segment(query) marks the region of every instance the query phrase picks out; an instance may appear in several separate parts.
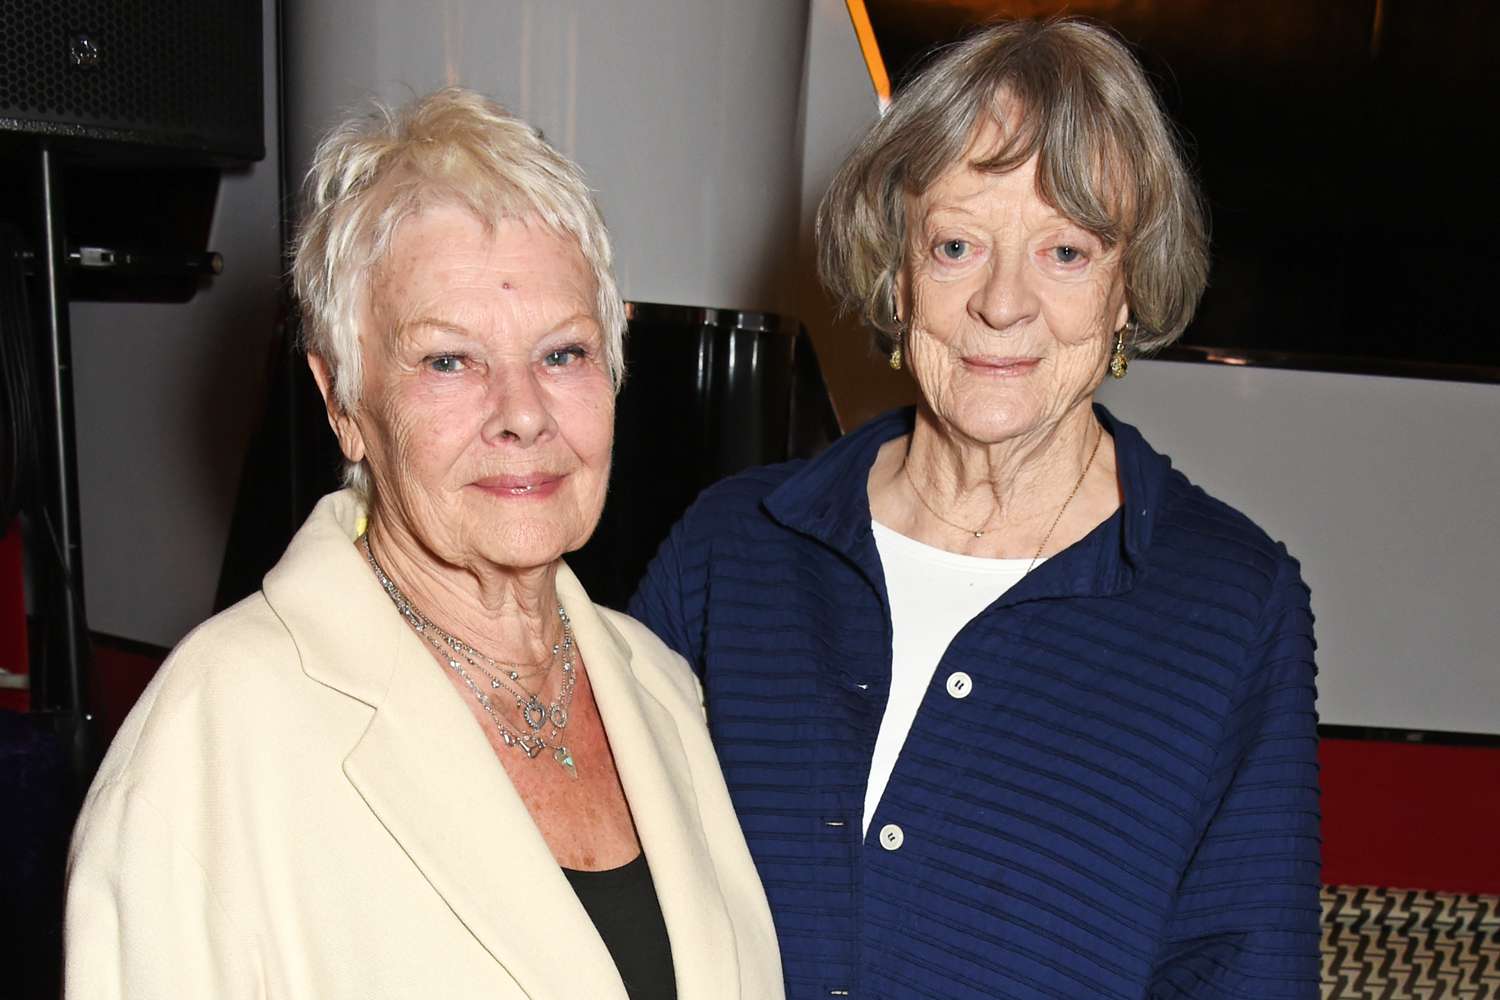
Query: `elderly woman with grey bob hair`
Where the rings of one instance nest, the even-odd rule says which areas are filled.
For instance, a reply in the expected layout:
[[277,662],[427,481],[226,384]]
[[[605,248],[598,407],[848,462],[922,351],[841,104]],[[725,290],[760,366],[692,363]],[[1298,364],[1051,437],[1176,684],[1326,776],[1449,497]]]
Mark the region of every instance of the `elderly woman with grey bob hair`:
[[1311,614],[1296,560],[1243,515],[1194,486],[1132,428],[1093,402],[1104,378],[1125,376],[1130,356],[1168,344],[1187,327],[1206,280],[1206,235],[1200,199],[1150,85],[1129,51],[1104,28],[1069,20],[993,25],[940,54],[902,90],[837,174],[818,214],[822,277],[837,300],[869,324],[891,366],[909,371],[920,393],[916,407],[874,419],[813,460],[752,471],[709,489],[664,542],[630,608],[699,670],[718,753],[772,904],[790,997],[1315,997],[1318,989],[1318,813]]
[[697,686],[686,664],[631,618],[593,606],[561,558],[587,540],[600,515],[608,473],[625,318],[610,272],[610,242],[578,169],[502,108],[468,91],[451,89],[336,127],[315,153],[293,274],[305,311],[309,360],[347,463],[348,488],[321,501],[257,594],[198,627],[165,662],[118,735],[87,798],[73,841],[66,915],[67,993],[79,997],[779,998],[782,977],[769,911],[709,742]]

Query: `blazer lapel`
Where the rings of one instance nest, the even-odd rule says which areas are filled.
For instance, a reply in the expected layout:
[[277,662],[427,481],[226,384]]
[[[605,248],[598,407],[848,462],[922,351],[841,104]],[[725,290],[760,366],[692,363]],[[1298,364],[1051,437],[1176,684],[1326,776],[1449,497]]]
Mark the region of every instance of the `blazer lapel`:
[[627,999],[610,956],[473,717],[423,645],[398,616],[351,543],[361,507],[347,491],[324,499],[264,583],[264,593],[291,632],[308,675],[373,707],[373,719],[343,762],[343,771],[376,817],[467,929],[528,995]]
[[740,979],[734,934],[700,819],[691,770],[674,716],[643,685],[644,678],[633,669],[629,646],[601,616],[566,565],[558,573],[557,591],[569,614],[635,825],[650,867],[672,948],[679,997],[738,998]]
[[623,986],[608,953],[488,743],[426,651],[413,642],[401,649],[390,687],[369,728],[344,763],[344,772],[374,813],[465,926],[530,996],[625,998]]

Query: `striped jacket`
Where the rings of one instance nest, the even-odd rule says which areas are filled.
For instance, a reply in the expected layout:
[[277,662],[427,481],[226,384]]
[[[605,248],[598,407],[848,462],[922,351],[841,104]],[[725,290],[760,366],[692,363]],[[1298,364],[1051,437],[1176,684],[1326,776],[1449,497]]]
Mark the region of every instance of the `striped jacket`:
[[[752,470],[706,490],[664,542],[629,609],[699,669],[717,751],[776,919],[789,998],[1308,998],[1318,996],[1319,837],[1312,615],[1296,561],[1245,517],[1191,484],[1129,426],[1096,408],[1116,447],[1124,505],[1084,539],[1044,563],[960,631],[939,663],[868,831],[860,838],[864,788],[890,678],[891,622],[866,492],[867,474],[882,443],[911,430],[911,410],[887,414],[839,441],[817,459]],[[972,680],[963,697],[948,694],[948,678],[960,670]]]

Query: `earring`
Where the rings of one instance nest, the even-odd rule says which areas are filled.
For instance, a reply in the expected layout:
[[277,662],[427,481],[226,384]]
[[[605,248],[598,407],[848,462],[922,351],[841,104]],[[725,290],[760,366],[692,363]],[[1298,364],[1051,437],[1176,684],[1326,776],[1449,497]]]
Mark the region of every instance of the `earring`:
[[903,358],[901,344],[905,331],[898,312],[893,302],[892,311],[892,320],[896,328],[896,340],[888,358],[889,367],[894,371],[901,371]]
[[[1109,364],[1109,374],[1116,380],[1122,379],[1126,376],[1128,368],[1128,360],[1125,347],[1125,328],[1123,327],[1117,332],[1115,346]],[[1130,325],[1134,328],[1134,323]]]

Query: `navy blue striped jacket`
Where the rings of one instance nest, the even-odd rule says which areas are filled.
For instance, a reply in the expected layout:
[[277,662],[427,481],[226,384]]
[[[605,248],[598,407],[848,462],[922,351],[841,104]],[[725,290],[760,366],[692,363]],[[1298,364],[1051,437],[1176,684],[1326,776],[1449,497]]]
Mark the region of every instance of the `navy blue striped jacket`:
[[[629,609],[698,668],[720,760],[773,909],[790,998],[1273,998],[1318,996],[1319,837],[1312,618],[1297,563],[1248,519],[1189,483],[1131,427],[1097,409],[1116,443],[1123,507],[1078,543],[1044,563],[959,632],[937,669],[864,840],[860,839],[863,793],[890,677],[891,629],[884,579],[870,525],[866,478],[880,444],[910,430],[911,411],[888,414],[836,443],[817,459],[753,470],[707,489],[665,541]],[[973,679],[968,697],[950,697],[946,679],[958,670]]]

